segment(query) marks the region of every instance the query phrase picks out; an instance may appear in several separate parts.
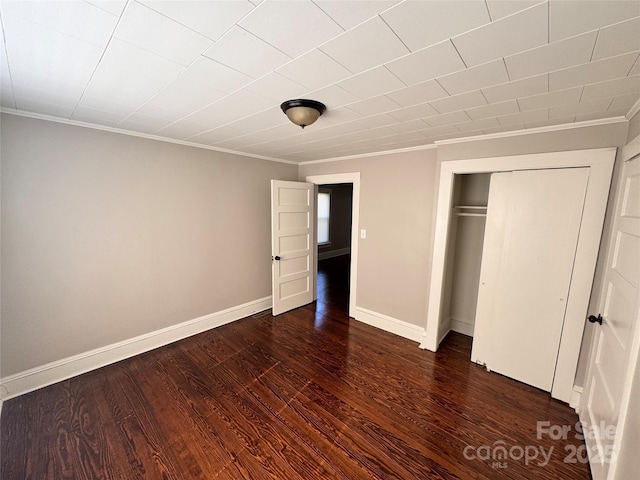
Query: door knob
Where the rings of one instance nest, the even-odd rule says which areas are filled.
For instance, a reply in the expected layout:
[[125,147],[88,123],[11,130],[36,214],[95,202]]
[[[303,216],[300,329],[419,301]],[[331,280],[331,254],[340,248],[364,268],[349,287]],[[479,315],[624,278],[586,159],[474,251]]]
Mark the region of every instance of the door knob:
[[591,323],[597,323],[601,325],[602,325],[603,319],[600,313],[598,316],[591,315],[588,317],[588,321]]
[[273,257],[273,259],[277,261],[281,260],[281,257],[276,255],[276,256]]

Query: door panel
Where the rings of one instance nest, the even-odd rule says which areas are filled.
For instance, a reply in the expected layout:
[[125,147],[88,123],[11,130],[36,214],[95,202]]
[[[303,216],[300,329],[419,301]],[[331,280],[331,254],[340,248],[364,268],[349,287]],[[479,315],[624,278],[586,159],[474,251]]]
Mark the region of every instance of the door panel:
[[[640,292],[640,156],[624,163],[619,197],[613,222],[613,241],[609,254],[600,303],[603,318],[602,325],[595,325],[590,361],[581,403],[580,418],[587,431],[598,432],[585,438],[590,459],[592,475],[595,480],[607,479],[612,460],[616,458],[622,433],[618,421],[625,412],[621,412],[622,401],[630,395],[624,389],[629,389],[636,365],[630,361],[633,340],[637,335],[637,325],[639,320]],[[634,457],[628,457],[627,461],[635,461]]]
[[312,302],[314,298],[314,279],[315,245],[314,239],[315,225],[315,185],[308,183],[271,180],[272,212],[272,278],[273,316]]
[[490,369],[546,391],[551,391],[562,331],[589,173],[589,168],[537,170],[501,173],[492,175],[484,244],[475,332],[471,360],[485,364]]

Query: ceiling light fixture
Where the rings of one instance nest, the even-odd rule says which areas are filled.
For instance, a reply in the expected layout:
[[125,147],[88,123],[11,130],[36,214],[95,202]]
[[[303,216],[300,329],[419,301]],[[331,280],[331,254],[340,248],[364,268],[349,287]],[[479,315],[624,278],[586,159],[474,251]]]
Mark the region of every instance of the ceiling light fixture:
[[314,123],[326,110],[326,106],[323,104],[317,101],[305,99],[296,99],[286,101],[281,104],[281,109],[287,116],[291,122],[303,128]]

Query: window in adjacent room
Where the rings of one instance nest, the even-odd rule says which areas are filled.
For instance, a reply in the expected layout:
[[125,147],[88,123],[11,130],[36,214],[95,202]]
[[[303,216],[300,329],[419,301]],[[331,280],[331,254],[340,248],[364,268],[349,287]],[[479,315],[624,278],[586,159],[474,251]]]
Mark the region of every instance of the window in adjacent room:
[[318,245],[321,245],[330,243],[330,207],[331,197],[330,193],[324,192],[319,192],[317,204],[318,209],[317,236]]

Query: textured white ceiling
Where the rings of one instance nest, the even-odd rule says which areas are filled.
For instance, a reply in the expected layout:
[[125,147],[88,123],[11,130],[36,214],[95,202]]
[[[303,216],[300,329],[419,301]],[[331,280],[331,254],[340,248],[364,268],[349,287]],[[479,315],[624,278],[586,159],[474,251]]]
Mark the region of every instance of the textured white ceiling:
[[[542,2],[525,0],[255,0],[1,1],[0,6],[3,34],[0,56],[1,107],[176,139],[214,147],[298,162],[425,145],[438,140],[555,125],[626,115],[640,97],[640,0],[551,0]],[[326,103],[327,113],[304,131],[289,122],[278,106],[291,98],[309,98]]]

